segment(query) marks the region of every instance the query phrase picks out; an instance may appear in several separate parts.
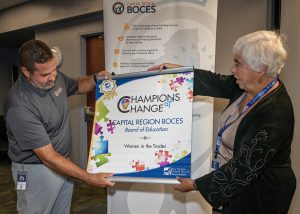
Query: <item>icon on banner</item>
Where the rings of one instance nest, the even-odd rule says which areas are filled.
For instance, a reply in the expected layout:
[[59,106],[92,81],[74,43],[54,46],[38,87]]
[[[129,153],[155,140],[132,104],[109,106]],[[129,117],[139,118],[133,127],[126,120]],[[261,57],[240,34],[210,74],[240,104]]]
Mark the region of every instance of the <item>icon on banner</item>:
[[116,85],[116,81],[114,80],[108,79],[110,80],[103,80],[101,84],[100,86],[99,84],[99,88],[100,92],[104,94],[103,97],[105,99],[109,99],[113,98],[116,94],[116,91],[115,91],[117,87]]
[[124,36],[122,35],[120,36],[118,36],[118,39],[121,43],[124,39]]
[[172,173],[172,168],[170,167],[164,167],[164,171],[163,174],[166,175],[171,175]]
[[127,22],[124,26],[124,30],[129,30],[130,28],[129,24]]
[[114,49],[114,54],[120,54],[120,49]]
[[117,62],[113,62],[113,66],[114,68],[118,67],[118,63]]
[[125,7],[123,3],[121,2],[117,2],[113,4],[112,9],[115,14],[119,15],[123,13],[125,9]]

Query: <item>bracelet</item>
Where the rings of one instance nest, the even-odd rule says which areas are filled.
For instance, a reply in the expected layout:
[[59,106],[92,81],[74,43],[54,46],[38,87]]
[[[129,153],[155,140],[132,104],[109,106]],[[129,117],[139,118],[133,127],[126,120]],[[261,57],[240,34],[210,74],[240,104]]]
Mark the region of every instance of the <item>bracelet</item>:
[[94,73],[93,78],[95,82],[96,85],[97,83],[97,75],[95,74]]
[[194,179],[193,181],[192,181],[192,182],[194,189],[194,190],[199,191],[197,186]]

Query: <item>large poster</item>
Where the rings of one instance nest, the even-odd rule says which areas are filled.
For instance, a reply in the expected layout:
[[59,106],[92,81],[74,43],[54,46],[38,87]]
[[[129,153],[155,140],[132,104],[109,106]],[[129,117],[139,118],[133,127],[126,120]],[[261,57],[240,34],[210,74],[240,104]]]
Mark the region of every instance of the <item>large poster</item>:
[[158,182],[165,183],[176,182],[175,177],[190,177],[191,173],[191,140],[193,88],[193,67],[185,68],[171,69],[164,72],[146,72],[128,75],[119,75],[112,79],[98,81],[96,88],[96,107],[92,139],[89,156],[88,171],[92,173],[103,172],[114,172],[114,180],[131,180],[124,177],[139,177],[144,178],[142,182]]

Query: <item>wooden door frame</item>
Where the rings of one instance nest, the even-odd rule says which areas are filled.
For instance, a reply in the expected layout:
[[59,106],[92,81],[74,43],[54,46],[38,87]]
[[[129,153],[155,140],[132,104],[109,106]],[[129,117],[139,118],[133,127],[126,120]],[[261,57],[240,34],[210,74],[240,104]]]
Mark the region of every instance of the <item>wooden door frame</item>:
[[[80,122],[79,126],[80,128],[80,142],[82,142],[79,147],[81,152],[80,165],[85,169],[87,165],[88,156],[88,152],[86,143],[84,143],[87,139],[87,125],[84,119],[84,107],[87,103],[87,99],[86,95],[81,95],[81,100],[79,120]],[[78,36],[80,56],[80,71],[81,69],[80,75],[84,77],[87,73],[86,66],[86,38],[92,36],[98,35],[100,34],[104,34],[103,30],[98,30],[100,31],[95,31],[85,32],[79,33]]]

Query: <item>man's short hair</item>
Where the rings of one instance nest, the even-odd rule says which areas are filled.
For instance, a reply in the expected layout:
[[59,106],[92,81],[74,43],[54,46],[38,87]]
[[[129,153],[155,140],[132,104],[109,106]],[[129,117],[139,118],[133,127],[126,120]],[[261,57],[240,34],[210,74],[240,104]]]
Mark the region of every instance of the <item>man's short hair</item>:
[[24,67],[28,69],[31,74],[35,69],[36,71],[35,63],[44,63],[48,61],[49,59],[53,58],[53,54],[51,50],[48,45],[43,42],[39,40],[29,40],[22,45],[19,50],[19,57],[20,67]]

